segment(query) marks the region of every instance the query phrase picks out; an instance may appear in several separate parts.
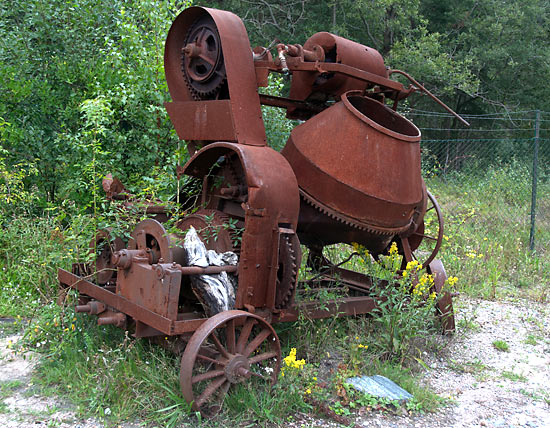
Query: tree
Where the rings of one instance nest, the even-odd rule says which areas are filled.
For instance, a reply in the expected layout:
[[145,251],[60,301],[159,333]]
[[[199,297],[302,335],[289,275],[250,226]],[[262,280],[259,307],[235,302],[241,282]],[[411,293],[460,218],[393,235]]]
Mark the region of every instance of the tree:
[[25,181],[27,188],[35,186],[45,201],[55,202],[67,198],[89,200],[90,178],[80,174],[91,161],[84,134],[88,125],[80,110],[86,100],[103,99],[109,106],[106,128],[99,141],[101,146],[99,163],[105,171],[110,170],[128,180],[148,172],[156,165],[164,165],[175,149],[176,140],[163,106],[168,97],[163,70],[163,42],[168,29],[177,12],[173,3],[163,0],[68,0],[52,0],[48,2],[37,0],[15,0],[0,4],[0,79],[5,83],[0,90],[0,116],[10,123],[2,146],[8,150],[6,165],[24,164],[27,170]]

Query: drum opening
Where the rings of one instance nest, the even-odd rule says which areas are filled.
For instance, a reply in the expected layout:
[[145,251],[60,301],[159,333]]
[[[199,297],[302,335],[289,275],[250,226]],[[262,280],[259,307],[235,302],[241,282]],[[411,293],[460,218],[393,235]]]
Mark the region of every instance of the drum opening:
[[384,129],[408,137],[416,138],[420,137],[420,131],[414,124],[385,105],[373,99],[357,95],[350,95],[345,98],[349,103],[348,107],[358,117],[370,125],[374,122],[379,130],[383,132],[385,130],[378,127],[386,128]]

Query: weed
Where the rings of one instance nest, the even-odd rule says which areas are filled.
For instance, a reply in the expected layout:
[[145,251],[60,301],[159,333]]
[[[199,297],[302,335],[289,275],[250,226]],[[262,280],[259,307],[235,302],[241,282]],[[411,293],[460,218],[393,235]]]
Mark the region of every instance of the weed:
[[533,334],[528,334],[524,340],[523,342],[526,344],[532,345],[535,346],[538,344],[539,337]]
[[458,373],[463,373],[478,374],[487,369],[487,366],[478,359],[472,361],[464,362],[460,362],[451,359],[448,365],[452,370]]
[[493,347],[498,350],[502,352],[509,352],[509,346],[507,342],[503,340],[496,340],[492,342]]
[[396,358],[402,362],[411,355],[411,349],[416,338],[427,336],[435,330],[433,322],[435,310],[436,296],[433,275],[426,273],[420,274],[422,267],[417,261],[408,262],[404,270],[400,272],[402,260],[394,241],[387,256],[380,256],[377,262],[373,261],[368,251],[359,245],[354,245],[355,250],[361,254],[366,270],[375,278],[380,278],[376,286],[376,293],[380,296],[380,300],[372,314],[375,322],[379,327],[379,338],[376,345],[381,352],[383,358]]
[[516,372],[510,371],[506,371],[506,370],[501,373],[502,378],[508,379],[515,382],[527,382],[528,379],[523,375],[515,373]]
[[474,319],[468,318],[460,318],[457,323],[457,327],[462,330],[467,330],[471,331],[475,333],[479,332],[481,329],[480,325]]

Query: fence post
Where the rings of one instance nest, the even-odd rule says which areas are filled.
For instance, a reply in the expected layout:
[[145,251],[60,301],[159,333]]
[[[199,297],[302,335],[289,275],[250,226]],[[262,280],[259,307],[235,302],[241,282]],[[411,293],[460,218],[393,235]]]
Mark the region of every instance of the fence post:
[[536,110],[536,114],[534,144],[533,162],[532,179],[531,215],[531,223],[529,245],[530,250],[534,252],[535,236],[535,228],[536,206],[537,189],[538,173],[538,161],[539,139],[540,117],[540,110]]

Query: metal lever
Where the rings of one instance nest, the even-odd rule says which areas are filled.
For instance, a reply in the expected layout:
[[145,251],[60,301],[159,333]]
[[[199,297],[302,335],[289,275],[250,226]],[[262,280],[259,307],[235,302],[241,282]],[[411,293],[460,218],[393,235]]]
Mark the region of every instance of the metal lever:
[[462,122],[465,125],[469,127],[470,124],[439,99],[407,73],[400,70],[389,70],[389,75],[395,73],[403,75],[422,91],[440,105]]

